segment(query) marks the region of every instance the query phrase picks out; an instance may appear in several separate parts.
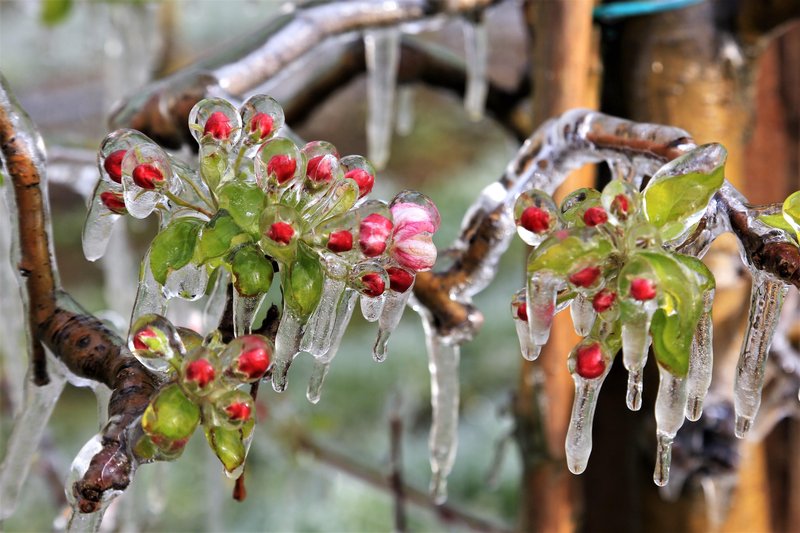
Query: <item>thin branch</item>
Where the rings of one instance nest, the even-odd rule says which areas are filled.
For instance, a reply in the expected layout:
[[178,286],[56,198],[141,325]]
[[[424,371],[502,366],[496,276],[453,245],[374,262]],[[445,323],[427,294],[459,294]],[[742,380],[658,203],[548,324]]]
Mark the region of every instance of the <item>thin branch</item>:
[[407,521],[405,509],[405,487],[403,476],[402,444],[403,430],[403,422],[400,410],[400,399],[399,394],[394,394],[390,401],[392,402],[389,420],[390,454],[390,473],[389,480],[393,496],[394,504],[394,530],[397,532],[405,532],[407,529]]

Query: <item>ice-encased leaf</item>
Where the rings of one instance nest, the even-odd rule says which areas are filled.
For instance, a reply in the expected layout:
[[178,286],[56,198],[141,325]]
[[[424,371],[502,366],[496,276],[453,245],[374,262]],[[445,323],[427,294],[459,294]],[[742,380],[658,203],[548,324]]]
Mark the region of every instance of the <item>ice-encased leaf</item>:
[[248,449],[247,442],[248,438],[252,433],[255,423],[254,419],[250,418],[243,427],[235,429],[231,429],[219,426],[205,426],[204,429],[206,438],[209,445],[222,464],[224,468],[226,475],[233,478],[238,477],[246,459]]
[[321,298],[323,283],[323,273],[318,256],[301,243],[298,247],[298,251],[295,261],[286,267],[286,274],[283,280],[284,297],[286,304],[296,316],[304,321],[314,312]]
[[245,246],[236,251],[231,262],[231,272],[233,276],[233,282],[237,292],[243,296],[254,296],[266,294],[269,290],[272,283],[274,272],[272,262],[255,246]]
[[612,243],[593,228],[566,230],[559,230],[549,237],[529,255],[527,269],[529,274],[541,271],[547,271],[562,277],[566,276],[572,272],[578,264],[600,263],[613,249]]
[[236,182],[230,182],[221,187],[218,193],[220,208],[227,210],[237,225],[254,236],[259,234],[259,218],[265,206],[265,193],[255,184]]
[[796,191],[785,200],[782,206],[782,213],[784,218],[793,229],[798,240],[800,240],[800,191]]
[[724,146],[714,143],[701,146],[669,162],[656,172],[643,192],[645,214],[650,222],[660,228],[664,239],[668,240],[679,236],[699,220],[713,194],[722,186],[724,179],[724,166],[727,156]]
[[198,234],[203,224],[202,220],[191,218],[179,218],[171,223],[156,236],[151,245],[149,258],[151,270],[155,280],[162,285],[166,284],[167,277],[170,272],[181,268],[189,263],[193,256]]
[[201,264],[211,259],[218,258],[229,252],[233,244],[241,244],[241,241],[249,240],[248,235],[244,235],[234,243],[234,239],[245,232],[236,223],[230,214],[225,209],[220,209],[211,220],[205,223],[199,235],[194,259]]

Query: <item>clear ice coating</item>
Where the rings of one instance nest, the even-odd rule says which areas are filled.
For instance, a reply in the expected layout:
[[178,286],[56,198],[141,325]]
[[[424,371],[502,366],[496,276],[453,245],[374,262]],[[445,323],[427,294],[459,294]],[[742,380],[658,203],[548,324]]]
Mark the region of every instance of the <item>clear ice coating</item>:
[[575,395],[565,443],[565,449],[568,468],[574,474],[581,474],[586,468],[592,448],[592,433],[593,419],[601,386],[611,365],[607,364],[603,375],[593,379],[586,379],[573,372],[573,379],[575,383]]
[[300,346],[304,332],[304,322],[299,318],[294,315],[287,305],[284,305],[283,314],[280,321],[276,336],[275,345],[275,349],[272,360],[272,383],[273,389],[277,392],[281,392],[285,391],[287,384],[287,374],[289,367],[296,356],[300,351]]
[[660,381],[655,406],[655,414],[657,429],[657,451],[656,462],[653,479],[656,485],[661,486],[666,485],[669,479],[672,451],[672,444],[675,436],[683,423],[687,397],[687,387],[686,378],[677,377],[667,370],[659,365]]
[[578,294],[572,301],[570,305],[570,311],[573,324],[576,333],[580,336],[584,337],[589,335],[595,320],[596,314],[592,305],[592,301],[582,294]]
[[233,305],[234,335],[237,337],[244,335],[250,334],[252,331],[253,322],[260,307],[267,294],[261,294],[253,296],[246,296],[240,295],[238,291],[233,289]]
[[336,322],[338,318],[337,311],[344,292],[346,288],[346,281],[325,276],[323,284],[322,294],[319,304],[309,319],[301,345],[302,350],[312,354],[316,358],[322,357],[329,351]]
[[488,38],[486,25],[482,20],[477,22],[467,20],[463,21],[463,28],[467,74],[467,83],[464,102],[465,108],[470,119],[476,121],[483,117],[488,89],[487,65],[488,61]]
[[383,169],[388,161],[393,125],[393,117],[396,88],[397,71],[399,62],[401,33],[399,28],[368,29],[364,34],[367,70],[368,110],[367,129],[367,141],[369,158],[377,169]]
[[342,293],[336,312],[336,318],[331,335],[331,342],[328,351],[322,356],[315,359],[312,375],[309,381],[306,394],[307,398],[310,402],[315,404],[319,401],[321,394],[321,390],[331,362],[337,353],[345,332],[353,313],[358,295],[356,291],[348,288]]
[[396,123],[395,128],[398,135],[405,136],[409,135],[412,131],[414,126],[414,100],[415,90],[412,86],[404,85],[398,88],[397,98],[398,100],[397,104]]
[[779,320],[784,297],[789,288],[781,281],[776,280],[759,270],[751,269],[752,277],[751,300],[747,327],[736,370],[734,387],[735,427],[736,436],[742,438],[746,436],[752,425],[761,403],[761,393],[764,382],[769,347]]
[[687,397],[685,416],[689,421],[698,421],[703,411],[703,404],[711,383],[713,362],[713,336],[711,310],[714,294],[714,290],[704,292],[704,310],[699,319],[692,342],[688,374],[686,379]]
[[559,282],[556,277],[546,272],[540,272],[531,276],[528,282],[526,302],[530,343],[537,346],[542,346],[548,342],[551,327],[556,310],[556,301]]
[[376,362],[381,362],[385,360],[388,354],[387,345],[391,334],[397,327],[400,321],[409,298],[412,292],[411,287],[402,293],[391,290],[384,293],[384,300],[378,320],[378,334],[373,349],[373,357]]
[[651,319],[655,309],[655,302],[651,301],[643,305],[640,313],[632,320],[628,322],[623,322],[621,330],[622,340],[623,364],[629,373],[626,400],[627,407],[633,411],[637,411],[641,408],[642,394],[643,369],[646,363],[651,340],[649,332]]
[[367,321],[372,322],[378,321],[381,315],[385,299],[385,292],[379,296],[375,297],[366,296],[362,294],[360,298],[360,306],[362,314]]
[[423,319],[431,380],[432,423],[429,441],[430,457],[432,476],[430,488],[432,497],[436,503],[443,503],[447,497],[447,478],[454,464],[457,447],[458,413],[459,407],[459,370],[460,348],[457,344],[447,343],[435,330],[434,326],[427,320]]

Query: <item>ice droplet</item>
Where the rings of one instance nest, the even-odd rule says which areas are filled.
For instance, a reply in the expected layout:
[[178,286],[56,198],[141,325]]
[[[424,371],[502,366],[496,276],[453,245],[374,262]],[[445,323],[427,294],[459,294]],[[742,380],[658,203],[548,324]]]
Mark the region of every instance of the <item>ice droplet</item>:
[[448,344],[439,335],[429,320],[423,319],[431,378],[432,423],[429,444],[432,475],[430,490],[436,504],[442,504],[447,499],[447,478],[453,466],[457,448],[457,440],[459,397],[459,370],[460,348],[457,344]]
[[122,216],[109,210],[104,204],[101,198],[102,194],[110,191],[115,192],[119,191],[120,187],[116,187],[103,180],[99,180],[92,196],[82,233],[82,246],[84,255],[88,261],[95,261],[104,255],[115,223]]
[[309,402],[316,405],[319,401],[321,396],[321,389],[330,367],[330,363],[317,360],[315,360],[311,376],[309,380],[306,396]]
[[135,323],[138,318],[146,314],[151,314],[166,315],[167,301],[163,294],[161,285],[154,279],[150,266],[150,249],[144,257],[140,266],[138,287],[134,304],[131,316],[131,324]]
[[665,486],[669,479],[669,472],[671,463],[672,443],[678,431],[683,423],[687,397],[687,378],[676,377],[659,364],[660,382],[655,405],[655,415],[657,427],[657,434],[658,448],[653,479],[657,486]]
[[234,329],[234,334],[236,337],[251,334],[253,322],[260,307],[267,294],[261,294],[253,296],[242,296],[235,288],[233,291],[233,307]]
[[397,28],[368,29],[364,35],[367,68],[368,100],[367,139],[369,158],[377,169],[383,169],[388,161],[391,139],[397,72],[399,59],[401,31]]
[[287,386],[287,374],[289,367],[294,359],[300,351],[300,345],[304,331],[304,322],[293,314],[286,304],[284,304],[283,313],[281,318],[276,336],[275,347],[272,363],[272,381],[273,389],[277,392],[284,392]]
[[592,431],[593,419],[597,403],[598,394],[610,367],[609,363],[603,375],[593,379],[586,379],[573,372],[573,379],[575,383],[575,396],[566,438],[565,448],[568,468],[574,474],[579,474],[585,471],[592,448]]
[[713,363],[713,337],[711,311],[711,307],[715,291],[711,290],[704,293],[704,311],[701,315],[692,342],[691,353],[687,378],[687,401],[685,413],[686,418],[691,421],[698,421],[702,414],[704,401],[711,383]]
[[555,277],[545,272],[539,272],[530,277],[528,283],[526,300],[529,332],[530,343],[537,346],[544,346],[549,338],[551,325],[555,314],[556,300],[559,282]]
[[629,371],[626,401],[628,408],[633,411],[637,411],[641,408],[643,369],[646,363],[651,340],[649,333],[651,319],[656,307],[656,303],[651,301],[643,305],[640,313],[631,321],[622,323],[621,331],[622,339],[623,361],[625,368]]
[[341,296],[336,312],[336,318],[331,336],[331,343],[328,351],[322,356],[316,359],[309,382],[306,395],[308,400],[312,403],[317,404],[321,395],[321,389],[328,371],[328,367],[337,353],[345,332],[353,313],[358,293],[351,289],[346,289]]
[[386,296],[386,292],[376,297],[370,297],[362,294],[360,300],[360,305],[362,314],[367,321],[374,322],[378,320],[381,315]]
[[323,283],[322,293],[319,304],[309,319],[301,345],[302,350],[310,353],[317,359],[327,353],[330,347],[335,324],[337,319],[337,310],[347,283],[343,280],[325,276]]
[[488,40],[486,24],[482,21],[476,22],[466,19],[463,24],[463,28],[467,74],[467,82],[464,104],[470,120],[477,121],[483,117],[488,87],[487,67],[488,59]]
[[573,324],[576,333],[580,336],[584,337],[590,334],[596,315],[592,305],[592,301],[582,294],[578,294],[572,301],[570,305],[570,311]]
[[392,332],[396,329],[401,319],[409,298],[412,292],[412,288],[410,287],[405,292],[401,293],[392,290],[385,292],[385,299],[378,320],[378,334],[373,349],[373,357],[376,362],[381,362],[385,360],[388,353],[387,348],[388,341]]
[[764,382],[768,350],[779,319],[784,297],[789,288],[781,281],[775,280],[763,272],[753,269],[750,310],[744,341],[737,365],[734,388],[734,403],[736,415],[735,432],[737,437],[742,438],[747,434],[759,409],[761,401],[761,392]]

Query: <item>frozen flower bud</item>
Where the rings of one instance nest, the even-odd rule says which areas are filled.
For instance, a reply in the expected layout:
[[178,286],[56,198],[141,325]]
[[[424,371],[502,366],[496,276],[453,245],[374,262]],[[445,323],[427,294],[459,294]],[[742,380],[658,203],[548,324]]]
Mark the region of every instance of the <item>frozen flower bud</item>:
[[279,184],[284,184],[294,176],[297,165],[296,159],[284,154],[279,154],[270,158],[267,164],[267,171],[268,175],[274,175]]
[[570,275],[568,280],[577,287],[586,288],[593,286],[601,274],[600,268],[595,266],[591,266],[582,269]]
[[598,206],[594,206],[589,208],[584,212],[583,219],[586,225],[591,227],[603,224],[608,221],[608,216],[606,212],[603,208]]
[[527,306],[525,301],[521,301],[523,302],[517,307],[516,314],[519,319],[525,322],[529,321],[528,320],[527,310]]
[[294,235],[295,231],[289,223],[279,221],[272,224],[266,236],[279,244],[288,245]]
[[389,277],[391,290],[400,293],[405,293],[410,288],[413,283],[415,278],[414,274],[402,268],[394,267],[390,267],[386,269]]
[[631,281],[630,289],[630,293],[633,298],[640,301],[652,300],[657,295],[655,285],[651,280],[644,278],[636,278]]
[[205,358],[201,358],[190,362],[186,365],[185,376],[185,380],[192,383],[197,387],[201,389],[205,388],[210,383],[215,379],[215,370],[212,364]]
[[227,140],[230,136],[232,129],[230,122],[230,120],[224,112],[220,111],[214,111],[209,117],[205,124],[203,132],[204,136],[209,135],[218,140]]
[[234,402],[225,407],[225,411],[230,421],[239,422],[245,422],[250,418],[251,412],[251,407],[247,403],[241,402]]
[[113,191],[106,191],[100,194],[100,199],[104,206],[114,213],[122,215],[126,214],[127,211],[122,193]]
[[364,255],[368,257],[375,257],[380,255],[387,249],[387,241],[391,233],[393,226],[393,222],[381,215],[374,213],[362,219],[360,226],[359,237],[359,246]]
[[250,419],[254,409],[254,402],[251,396],[242,390],[238,389],[234,389],[222,395],[214,400],[213,405],[213,419],[209,421],[214,425],[220,425],[229,429],[236,429],[240,428]]
[[318,183],[327,183],[331,181],[332,177],[332,171],[330,159],[323,155],[319,155],[309,159],[306,169],[306,176],[312,181]]
[[375,273],[367,273],[360,278],[363,285],[362,291],[366,296],[375,297],[380,296],[385,291],[385,282],[379,274]]
[[253,136],[257,140],[262,140],[267,138],[273,131],[273,119],[269,114],[261,112],[254,115],[250,121],[250,126],[249,130],[252,138]]
[[350,251],[353,247],[353,238],[352,233],[346,230],[342,230],[340,231],[332,232],[329,237],[327,248],[336,253],[340,253]]
[[363,197],[370,193],[373,188],[375,179],[374,176],[365,170],[360,168],[356,168],[347,172],[344,177],[347,179],[351,179],[356,182],[359,188],[359,198]]
[[439,214],[432,202],[427,206],[411,202],[399,202],[391,206],[392,215],[395,221],[395,231],[393,237],[394,244],[392,254],[399,264],[415,271],[428,270],[433,267],[437,256],[437,251],[432,239],[432,234],[438,229],[439,221]]
[[601,313],[609,309],[614,303],[616,299],[616,293],[610,290],[604,289],[596,294],[593,299],[592,302],[593,309],[598,313]]
[[270,363],[271,348],[263,337],[255,335],[249,335],[238,338],[243,345],[243,350],[234,363],[236,373],[243,377],[246,381],[253,381],[261,378],[266,372]]
[[575,361],[575,372],[580,376],[586,379],[593,379],[602,375],[606,368],[606,364],[603,358],[602,350],[599,343],[592,344],[581,346],[576,350]]
[[122,177],[122,161],[127,151],[123,149],[112,152],[104,160],[103,167],[113,182],[121,183]]
[[550,229],[550,214],[545,210],[534,206],[530,206],[525,209],[520,217],[519,224],[528,231],[538,234],[544,233]]
[[165,178],[161,170],[157,166],[146,163],[136,165],[132,173],[132,177],[135,184],[144,189],[152,190],[159,186],[165,182]]
[[611,205],[611,209],[618,218],[622,219],[626,218],[629,212],[629,201],[627,197],[622,194],[617,194],[614,198]]

